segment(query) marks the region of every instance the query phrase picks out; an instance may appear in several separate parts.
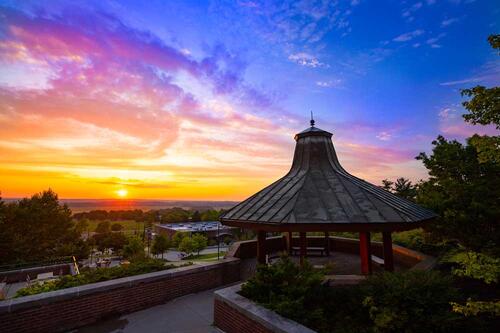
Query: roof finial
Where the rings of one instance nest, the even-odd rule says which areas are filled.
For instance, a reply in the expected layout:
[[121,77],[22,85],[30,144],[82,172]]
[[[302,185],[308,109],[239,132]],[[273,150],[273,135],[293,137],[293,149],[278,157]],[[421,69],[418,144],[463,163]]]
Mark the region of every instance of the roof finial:
[[310,123],[311,127],[314,127],[315,123],[314,119],[313,118],[313,113],[311,110],[311,118]]

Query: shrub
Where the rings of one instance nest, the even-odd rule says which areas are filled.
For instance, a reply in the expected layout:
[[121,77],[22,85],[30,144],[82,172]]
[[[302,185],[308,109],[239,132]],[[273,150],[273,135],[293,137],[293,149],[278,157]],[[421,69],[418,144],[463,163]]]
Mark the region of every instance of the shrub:
[[270,266],[264,265],[259,266],[255,276],[250,279],[242,286],[241,295],[251,299],[286,317],[303,323],[312,327],[316,327],[321,326],[324,320],[323,309],[317,306],[316,301],[321,293],[322,286],[321,284],[324,274],[323,272],[313,269],[312,265],[306,263],[301,267],[297,266],[287,257],[283,257],[275,264]]
[[467,277],[483,281],[487,284],[498,283],[500,276],[500,259],[481,253],[470,251],[454,251],[442,260],[457,264],[459,266],[452,269],[452,274],[462,277]]
[[456,290],[452,287],[451,280],[437,272],[411,271],[400,273],[384,273],[372,276],[358,286],[329,287],[322,284],[323,272],[316,270],[309,264],[299,267],[286,257],[273,266],[259,266],[255,275],[242,286],[241,294],[286,317],[319,332],[332,332],[383,333],[402,332],[408,333],[419,332],[452,332],[460,324],[458,315],[452,312],[451,302],[457,299]]
[[143,274],[177,267],[173,265],[165,265],[164,261],[151,259],[132,263],[127,266],[117,266],[109,268],[98,268],[94,270],[83,269],[80,275],[66,275],[57,280],[45,282],[43,285],[35,284],[18,290],[15,297],[18,297],[30,295],[78,286],[86,284],[100,282],[125,277]]
[[442,275],[438,272],[418,271],[409,271],[400,273],[382,273],[371,276],[359,286],[363,297],[363,306],[368,312],[370,318],[374,325],[373,332],[446,332],[456,325],[457,316],[451,310],[450,301],[456,299],[457,293],[453,287],[451,279]]

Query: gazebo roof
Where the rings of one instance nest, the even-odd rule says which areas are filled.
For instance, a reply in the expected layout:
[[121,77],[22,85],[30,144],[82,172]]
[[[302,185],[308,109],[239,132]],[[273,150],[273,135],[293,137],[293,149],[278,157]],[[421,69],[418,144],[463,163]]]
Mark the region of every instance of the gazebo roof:
[[351,175],[340,165],[331,139],[332,134],[313,126],[315,121],[311,121],[311,127],[295,135],[296,145],[292,167],[288,173],[283,177],[237,205],[222,215],[220,219],[222,223],[241,227],[256,228],[267,226],[269,230],[293,231],[338,230],[352,231],[367,230],[377,231],[394,230],[405,230],[418,227],[424,222],[436,217],[434,213],[414,203],[399,197],[377,186]]

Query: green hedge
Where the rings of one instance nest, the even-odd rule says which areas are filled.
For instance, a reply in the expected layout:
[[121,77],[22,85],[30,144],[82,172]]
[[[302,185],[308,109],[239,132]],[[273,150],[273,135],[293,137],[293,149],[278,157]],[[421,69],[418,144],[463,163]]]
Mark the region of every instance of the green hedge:
[[[66,275],[57,280],[45,282],[44,284],[35,284],[18,290],[15,297],[19,297],[68,288],[74,287],[87,284],[105,281],[124,277],[137,275],[174,268],[177,266],[171,264],[167,265],[162,260],[151,259],[137,262],[133,262],[127,266],[118,266],[109,268],[85,269],[78,275]],[[190,262],[183,265],[182,266],[192,265]]]

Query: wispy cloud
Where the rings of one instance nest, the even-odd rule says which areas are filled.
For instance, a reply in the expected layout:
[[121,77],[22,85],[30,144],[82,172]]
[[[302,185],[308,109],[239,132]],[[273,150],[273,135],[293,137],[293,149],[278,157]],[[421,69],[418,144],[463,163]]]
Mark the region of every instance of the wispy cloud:
[[465,122],[461,115],[462,107],[458,105],[450,105],[442,108],[438,111],[439,127],[440,132],[446,136],[457,139],[464,139],[473,135],[473,134],[488,135],[493,135],[497,133],[495,127],[490,125],[486,126],[477,125],[473,125]]
[[297,53],[289,55],[288,59],[291,61],[296,63],[302,66],[315,68],[320,67],[327,67],[327,65],[319,61],[315,56],[308,53],[302,52],[298,53]]
[[413,14],[421,8],[422,8],[423,4],[422,2],[417,2],[415,3],[409,7],[403,10],[402,15],[403,18],[410,22],[414,20]]
[[441,22],[441,27],[446,27],[450,25],[459,21],[461,19],[457,18],[448,18],[450,19],[446,19]]
[[440,85],[445,86],[449,86],[469,84],[482,82],[496,84],[500,75],[500,61],[490,61],[485,64],[475,71],[474,75],[472,75],[463,79],[441,82]]
[[462,84],[471,83],[475,83],[480,82],[489,77],[490,76],[479,76],[475,77],[471,77],[464,79],[452,81],[448,81],[440,83],[441,86],[449,86]]
[[388,132],[384,131],[382,131],[376,135],[376,138],[382,141],[388,141],[392,139],[392,134]]
[[425,31],[421,29],[418,29],[416,30],[402,34],[394,38],[393,37],[393,41],[398,42],[404,42],[409,41],[420,35],[424,34]]
[[333,79],[335,80],[320,81],[316,81],[316,84],[317,86],[325,88],[338,87],[342,84],[342,80],[340,79]]

